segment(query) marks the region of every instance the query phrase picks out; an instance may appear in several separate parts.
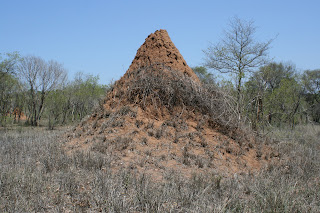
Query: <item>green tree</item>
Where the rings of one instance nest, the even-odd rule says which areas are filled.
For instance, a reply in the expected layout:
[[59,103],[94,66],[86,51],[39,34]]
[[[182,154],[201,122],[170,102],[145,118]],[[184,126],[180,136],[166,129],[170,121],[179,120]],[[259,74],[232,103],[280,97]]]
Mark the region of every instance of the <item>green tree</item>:
[[98,83],[99,78],[98,76],[86,75],[82,74],[84,73],[77,73],[75,80],[71,83],[70,88],[72,92],[71,103],[72,113],[71,111],[72,116],[72,120],[73,122],[77,118],[81,120],[86,115],[87,115],[92,112],[92,111],[98,103],[100,98],[104,96],[106,91],[107,87]]
[[304,71],[303,75],[302,80],[304,87],[304,95],[309,106],[308,109],[308,113],[311,117],[314,122],[320,123],[320,70],[318,69],[316,70],[308,70]]
[[[0,54],[0,125],[4,125],[7,121],[7,117],[12,117],[13,111],[16,109],[22,109],[21,102],[22,99],[19,93],[22,87],[20,83],[18,77],[17,79],[15,75],[16,69],[16,65],[19,60],[19,55],[16,51],[12,53]],[[13,118],[16,119],[16,117]],[[19,120],[19,115],[18,118]]]
[[20,60],[20,56],[18,52],[11,52],[13,53],[9,53],[1,54],[0,52],[0,80],[1,82],[1,78],[6,76],[8,74],[10,75],[15,74],[16,70],[16,66],[18,61]]
[[195,66],[197,67],[192,67],[192,69],[194,72],[202,82],[207,83],[213,83],[215,82],[212,73],[209,73],[206,67],[202,66]]
[[297,114],[301,114],[303,112],[304,102],[302,95],[303,88],[301,82],[301,80],[293,64],[271,63],[260,68],[258,72],[254,73],[253,75],[245,85],[245,99],[248,104],[246,108],[247,117],[248,115],[254,128],[266,122],[270,124],[275,124],[279,126],[284,122],[293,126],[297,120]]
[[286,123],[294,127],[298,120],[297,115],[301,112],[303,108],[301,107],[303,103],[302,94],[302,87],[296,79],[292,78],[288,79],[282,79],[280,83],[278,88],[274,89],[275,90],[266,97],[267,101],[266,110],[271,113],[268,114],[269,122],[271,122],[271,115],[278,126],[281,126],[282,123]]
[[4,125],[7,121],[7,117],[12,117],[12,114],[16,106],[15,105],[15,100],[16,96],[19,91],[20,87],[19,81],[13,76],[9,74],[6,74],[2,76],[0,87],[0,124]]
[[67,88],[62,88],[64,89],[60,89],[52,91],[48,94],[48,96],[46,100],[46,112],[48,119],[48,128],[52,130],[58,123],[65,124],[67,117],[68,112],[70,109],[70,103],[69,98],[67,92]]
[[99,78],[98,76],[86,75],[82,73],[77,73],[75,79],[70,82],[63,87],[49,92],[48,96],[45,103],[46,107],[44,115],[48,122],[48,128],[53,129],[56,125],[61,124],[65,124],[71,122],[76,122],[81,120],[87,115],[93,112],[93,111],[98,104],[101,98],[105,96],[106,90],[108,87],[98,83]]

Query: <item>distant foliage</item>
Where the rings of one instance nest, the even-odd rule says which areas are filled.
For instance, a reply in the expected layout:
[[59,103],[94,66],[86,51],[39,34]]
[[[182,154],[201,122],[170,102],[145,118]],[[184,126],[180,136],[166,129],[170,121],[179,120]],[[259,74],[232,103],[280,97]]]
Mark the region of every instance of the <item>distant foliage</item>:
[[202,66],[195,66],[197,67],[192,67],[192,69],[201,81],[205,83],[215,83],[215,79],[212,73],[208,72],[208,69],[206,67]]
[[75,80],[70,82],[61,89],[53,91],[50,93],[46,103],[47,106],[46,115],[48,119],[48,124],[49,128],[53,128],[57,124],[65,124],[74,122],[82,120],[86,115],[90,114],[99,103],[99,100],[104,97],[108,86],[98,84],[99,76],[85,75],[82,73],[77,73]]
[[252,73],[251,75],[241,88],[242,93],[241,96],[242,102],[236,102],[238,93],[237,86],[230,80],[223,80],[217,81],[214,75],[207,71],[205,67],[194,67],[193,70],[199,77],[204,84],[212,84],[219,87],[223,91],[230,95],[243,111],[241,112],[242,122],[256,130],[269,126],[284,127],[289,126],[292,128],[299,124],[304,124],[312,122],[320,123],[320,70],[307,70],[300,74],[292,63],[278,63],[272,62],[264,66],[260,67],[258,71]]
[[258,72],[254,73],[250,79],[245,83],[245,97],[247,105],[246,110],[247,115],[250,117],[251,124],[256,128],[267,124],[276,126],[289,125],[293,128],[296,124],[305,122],[306,118],[306,111],[308,107],[305,101],[304,88],[301,77],[296,70],[294,65],[290,64],[276,63],[271,63],[260,68]]
[[16,52],[11,53],[0,54],[0,126],[8,123],[17,122],[19,119],[21,114],[14,115],[13,113],[16,109],[23,110],[24,97],[23,90],[23,86],[16,75],[16,66],[20,59],[20,55]]
[[31,56],[20,57],[19,53],[15,53],[0,54],[0,125],[4,126],[8,124],[19,123],[23,117],[25,123],[33,126],[44,125],[48,125],[49,129],[53,129],[55,125],[62,124],[66,124],[79,121],[92,112],[92,111],[98,103],[100,98],[104,96],[108,86],[98,84],[99,76],[85,75],[82,73],[78,73],[73,81],[67,82],[67,73],[62,64],[52,60],[46,61],[39,57]]
[[302,77],[302,81],[304,88],[304,96],[308,104],[308,111],[307,115],[309,116],[308,119],[310,119],[315,122],[320,123],[320,69],[316,69],[318,70],[306,70],[303,75]]

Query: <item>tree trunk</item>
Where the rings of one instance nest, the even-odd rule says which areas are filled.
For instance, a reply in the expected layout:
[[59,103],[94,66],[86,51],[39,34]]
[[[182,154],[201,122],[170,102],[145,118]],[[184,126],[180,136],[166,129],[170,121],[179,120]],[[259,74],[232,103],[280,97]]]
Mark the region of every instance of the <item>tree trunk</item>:
[[238,81],[237,90],[237,109],[238,113],[239,125],[241,121],[241,116],[242,118],[241,113],[242,113],[241,109],[242,105],[241,107],[242,103],[240,102],[242,102],[241,97],[241,87],[242,77],[242,73],[243,72],[239,71]]

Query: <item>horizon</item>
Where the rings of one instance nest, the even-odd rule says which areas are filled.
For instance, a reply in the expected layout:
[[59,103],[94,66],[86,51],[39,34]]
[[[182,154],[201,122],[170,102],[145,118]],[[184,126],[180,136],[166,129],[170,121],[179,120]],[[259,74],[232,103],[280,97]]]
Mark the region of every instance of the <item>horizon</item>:
[[25,1],[0,1],[1,10],[0,29],[0,38],[1,53],[18,51],[22,56],[29,55],[35,55],[47,60],[55,60],[63,64],[68,71],[69,79],[73,77],[78,71],[100,77],[99,83],[108,84],[113,80],[117,80],[127,71],[139,48],[144,42],[148,35],[160,29],[166,29],[171,39],[190,67],[203,65],[204,57],[202,50],[206,49],[210,43],[217,43],[222,36],[223,30],[227,28],[229,19],[235,16],[247,20],[253,20],[257,29],[257,41],[265,41],[278,35],[272,44],[269,56],[276,62],[289,62],[295,64],[298,71],[320,69],[317,54],[320,45],[317,36],[320,32],[317,21],[320,20],[320,16],[316,9],[320,7],[320,2],[314,1],[279,1],[257,2],[249,0],[239,2],[234,0],[222,2],[201,1],[171,2],[166,0],[159,3],[150,3],[146,1],[133,2],[129,1],[116,2],[94,1],[89,3],[85,1],[63,1],[45,2],[37,0]]

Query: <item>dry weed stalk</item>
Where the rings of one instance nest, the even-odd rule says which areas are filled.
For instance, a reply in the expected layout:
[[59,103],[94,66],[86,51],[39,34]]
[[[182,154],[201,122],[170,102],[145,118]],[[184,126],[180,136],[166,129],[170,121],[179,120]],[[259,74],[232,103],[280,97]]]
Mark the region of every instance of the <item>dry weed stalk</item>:
[[180,72],[173,70],[169,67],[163,66],[161,70],[159,70],[159,66],[150,66],[146,68],[141,68],[131,73],[127,82],[117,93],[117,94],[120,99],[128,101],[133,104],[137,104],[144,109],[148,108],[152,108],[157,112],[167,111],[171,114],[175,114],[179,108],[180,110],[180,118],[186,111],[190,112],[194,111],[209,116],[210,124],[215,127],[227,130],[238,128],[239,124],[237,119],[236,104],[230,95],[213,84],[202,84],[193,80],[188,76],[184,75]]

